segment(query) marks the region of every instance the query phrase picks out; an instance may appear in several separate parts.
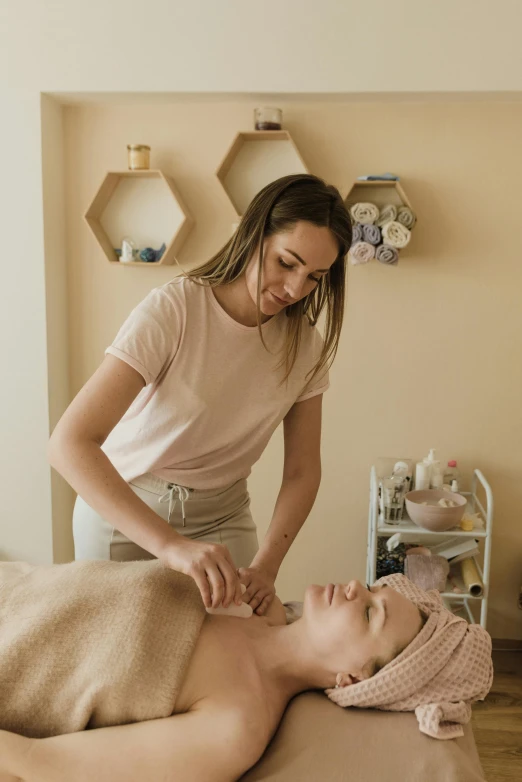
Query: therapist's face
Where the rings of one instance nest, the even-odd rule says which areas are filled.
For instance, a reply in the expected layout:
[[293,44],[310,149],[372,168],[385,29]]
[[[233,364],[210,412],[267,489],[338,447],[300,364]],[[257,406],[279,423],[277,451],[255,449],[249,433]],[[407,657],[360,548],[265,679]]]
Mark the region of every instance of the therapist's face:
[[[328,227],[320,227],[306,221],[298,221],[292,229],[272,235],[265,240],[260,297],[260,308],[263,315],[272,316],[311,293],[323,277],[327,275],[339,252],[338,242]],[[259,255],[257,252],[249,262],[245,276],[248,292],[253,303],[257,302]]]
[[334,675],[341,673],[345,674],[343,685],[367,678],[373,674],[373,662],[377,661],[381,666],[386,664],[411,642],[421,629],[423,622],[419,610],[410,600],[386,585],[375,586],[369,589],[356,580],[352,580],[348,584],[320,586],[312,585],[307,588],[303,608],[303,617],[309,642],[318,660],[324,664],[324,669]]

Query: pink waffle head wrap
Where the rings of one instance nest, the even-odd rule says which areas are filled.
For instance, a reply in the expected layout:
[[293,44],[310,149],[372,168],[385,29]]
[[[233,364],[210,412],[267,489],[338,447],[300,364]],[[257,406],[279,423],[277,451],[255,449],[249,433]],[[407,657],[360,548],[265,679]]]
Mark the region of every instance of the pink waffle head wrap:
[[448,739],[464,735],[462,725],[468,722],[471,716],[471,702],[485,698],[492,684],[493,672],[490,635],[478,624],[470,624],[464,619],[456,616],[443,605],[440,595],[436,590],[424,591],[400,573],[378,579],[377,585],[386,584],[412,601],[428,619],[421,630],[401,653],[371,678],[346,686],[325,690],[328,697],[339,705],[395,711],[415,711],[421,732],[438,739]]

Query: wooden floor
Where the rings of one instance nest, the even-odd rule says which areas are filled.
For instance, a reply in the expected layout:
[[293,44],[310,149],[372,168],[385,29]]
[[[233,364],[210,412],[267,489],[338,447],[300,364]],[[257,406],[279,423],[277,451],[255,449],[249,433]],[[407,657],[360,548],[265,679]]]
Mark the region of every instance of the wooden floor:
[[522,651],[493,651],[493,657],[495,673],[492,689],[484,702],[474,704],[472,722],[474,735],[487,782],[521,782],[522,778]]

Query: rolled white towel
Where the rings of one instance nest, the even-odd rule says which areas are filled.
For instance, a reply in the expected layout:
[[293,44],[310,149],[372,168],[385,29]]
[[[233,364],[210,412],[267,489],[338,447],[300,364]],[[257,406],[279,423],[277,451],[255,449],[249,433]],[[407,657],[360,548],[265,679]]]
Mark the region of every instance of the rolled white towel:
[[402,224],[396,221],[392,221],[385,224],[382,229],[383,241],[384,243],[400,249],[407,246],[411,238],[411,232]]
[[376,226],[382,227],[385,223],[390,222],[396,220],[397,216],[397,208],[394,204],[389,204],[384,206],[380,212],[379,216],[376,222]]
[[380,262],[387,265],[397,265],[399,258],[399,254],[396,248],[386,244],[382,244],[376,248],[376,259]]
[[409,206],[404,205],[398,208],[396,220],[410,230],[412,230],[415,225],[417,220],[416,216]]
[[351,262],[354,265],[365,264],[375,257],[375,246],[365,242],[361,241],[352,246],[349,253]]
[[350,209],[350,214],[355,222],[363,224],[371,224],[375,223],[379,216],[379,210],[377,206],[371,203],[361,202],[353,205]]

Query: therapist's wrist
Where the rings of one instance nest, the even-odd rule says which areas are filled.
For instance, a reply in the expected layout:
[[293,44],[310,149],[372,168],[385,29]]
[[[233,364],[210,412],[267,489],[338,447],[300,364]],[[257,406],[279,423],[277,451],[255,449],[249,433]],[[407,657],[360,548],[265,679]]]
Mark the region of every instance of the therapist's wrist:
[[187,539],[182,535],[174,530],[170,526],[165,530],[163,530],[160,536],[155,538],[148,550],[157,558],[164,561],[168,559],[171,554],[179,549]]
[[276,580],[281,563],[274,558],[267,555],[263,556],[262,552],[261,554],[255,556],[251,563],[250,567],[262,570],[270,576],[274,581]]

